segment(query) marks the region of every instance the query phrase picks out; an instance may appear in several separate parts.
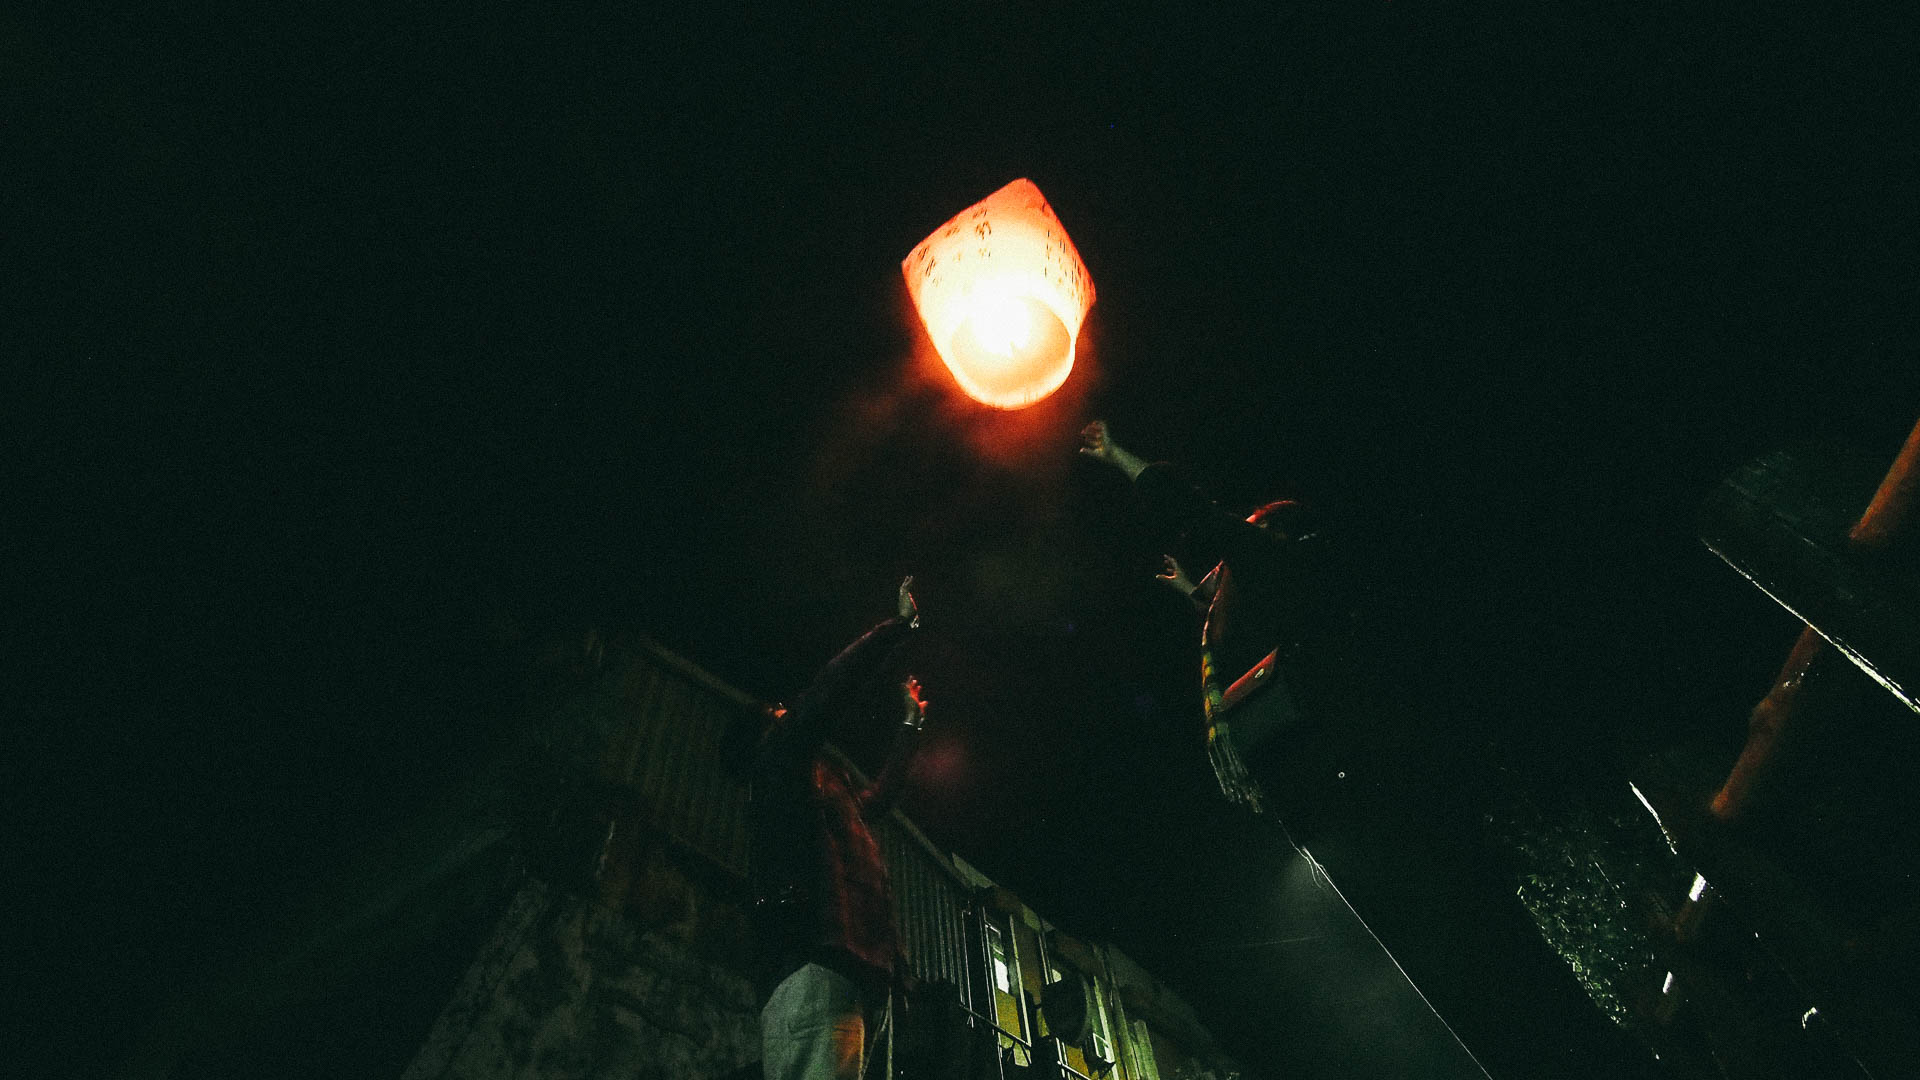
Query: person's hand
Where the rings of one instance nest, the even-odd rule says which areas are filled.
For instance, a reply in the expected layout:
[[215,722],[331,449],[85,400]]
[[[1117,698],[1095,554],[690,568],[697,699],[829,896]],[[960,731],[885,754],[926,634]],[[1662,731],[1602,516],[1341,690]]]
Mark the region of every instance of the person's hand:
[[1096,419],[1086,425],[1081,432],[1082,445],[1079,449],[1079,453],[1110,464],[1113,460],[1113,452],[1116,444],[1112,440],[1107,423],[1103,420]]
[[911,593],[911,588],[913,581],[913,575],[907,575],[900,583],[897,594],[897,617],[908,620],[911,626],[917,627],[919,623],[919,615],[916,603]]
[[1082,445],[1079,449],[1079,453],[1117,468],[1131,480],[1137,477],[1147,466],[1146,462],[1122,447],[1114,440],[1105,420],[1094,420],[1081,430]]
[[905,710],[903,721],[904,725],[917,731],[923,727],[925,720],[925,711],[929,703],[922,695],[922,686],[915,676],[908,674],[901,684],[902,699]]
[[1184,596],[1190,596],[1197,586],[1185,574],[1183,569],[1173,557],[1163,555],[1163,570],[1155,575],[1156,579],[1176,589]]

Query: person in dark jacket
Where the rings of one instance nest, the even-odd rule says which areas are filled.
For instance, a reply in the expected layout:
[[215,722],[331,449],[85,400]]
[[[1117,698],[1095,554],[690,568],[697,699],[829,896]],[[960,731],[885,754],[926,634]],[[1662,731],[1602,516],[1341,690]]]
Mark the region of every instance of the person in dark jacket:
[[924,721],[926,704],[917,680],[908,674],[899,686],[901,721],[884,767],[871,783],[861,784],[842,758],[825,745],[828,737],[890,667],[919,620],[908,577],[899,586],[896,616],[879,624],[841,652],[790,707],[772,706],[751,756],[750,863],[755,896],[755,930],[762,988],[769,988],[761,1015],[764,1075],[770,1080],[855,1080],[865,1074],[874,1049],[887,1034],[892,986],[904,973],[904,955],[893,919],[887,866],[871,826],[895,801]]
[[1083,429],[1080,453],[1114,467],[1129,478],[1139,514],[1151,535],[1170,549],[1179,549],[1191,565],[1212,566],[1196,584],[1173,554],[1164,555],[1158,579],[1187,595],[1204,617],[1201,636],[1202,700],[1209,757],[1224,795],[1260,813],[1268,797],[1246,763],[1247,756],[1303,722],[1299,691],[1304,658],[1329,621],[1324,551],[1316,524],[1304,506],[1293,500],[1271,502],[1243,518],[1224,511],[1166,462],[1147,462],[1115,442],[1105,421],[1095,420]]

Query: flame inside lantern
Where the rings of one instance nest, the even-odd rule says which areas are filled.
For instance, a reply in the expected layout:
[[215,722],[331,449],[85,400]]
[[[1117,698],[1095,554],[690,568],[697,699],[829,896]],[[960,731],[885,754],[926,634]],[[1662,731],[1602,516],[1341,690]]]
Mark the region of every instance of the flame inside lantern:
[[1025,408],[1056,390],[1071,372],[1078,332],[1095,297],[1092,282],[1065,231],[1037,187],[1024,178],[1013,182],[948,221],[914,248],[902,264],[912,300],[940,356],[964,392],[984,404],[1003,409]]

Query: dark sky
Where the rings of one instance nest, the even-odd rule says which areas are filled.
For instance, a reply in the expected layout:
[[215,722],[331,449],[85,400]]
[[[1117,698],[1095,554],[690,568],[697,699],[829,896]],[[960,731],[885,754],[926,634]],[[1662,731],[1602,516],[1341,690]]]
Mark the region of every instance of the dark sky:
[[[79,874],[89,901],[47,921],[47,949],[79,935],[163,972],[248,898],[297,892],[308,858],[455,770],[484,725],[488,687],[462,678],[480,597],[500,596],[526,619],[638,628],[754,694],[783,696],[889,605],[893,580],[913,571],[930,624],[924,674],[944,724],[942,772],[909,809],[1059,921],[1114,939],[1214,1012],[1234,1048],[1258,1061],[1267,1024],[1218,951],[1259,937],[1257,838],[1208,798],[1191,690],[1193,629],[1128,526],[1123,485],[1072,454],[1081,422],[1105,415],[1130,447],[1190,465],[1230,508],[1300,493],[1341,523],[1365,596],[1381,776],[1430,765],[1402,800],[1410,816],[1468,829],[1496,772],[1607,789],[1637,756],[1677,738],[1728,743],[1790,641],[1794,626],[1699,548],[1692,517],[1717,478],[1773,446],[1836,441],[1890,458],[1917,412],[1913,22],[1900,16],[1474,9],[1377,2],[1227,21],[1175,12],[1052,14],[977,4],[935,20],[802,18],[777,25],[638,4],[588,15],[321,10],[303,19],[216,14],[163,21],[99,11],[0,18],[0,113],[14,153],[3,349],[9,487],[27,500],[6,540],[18,578],[19,743],[32,838]],[[1022,175],[1043,188],[1100,290],[1070,383],[1034,410],[996,414],[965,401],[926,350],[897,263],[951,213]],[[1489,1064],[1523,1076],[1531,1046],[1610,1047],[1513,933],[1487,932],[1544,990],[1484,995],[1441,929],[1382,898],[1383,933]],[[1494,897],[1505,869],[1491,861],[1473,879]],[[160,908],[188,930],[146,935]]]

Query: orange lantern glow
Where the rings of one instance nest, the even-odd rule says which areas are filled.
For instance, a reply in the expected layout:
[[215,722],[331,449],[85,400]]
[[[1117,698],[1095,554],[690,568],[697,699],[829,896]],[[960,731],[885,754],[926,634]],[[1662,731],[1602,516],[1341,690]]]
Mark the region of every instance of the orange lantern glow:
[[1078,333],[1095,298],[1094,286],[1069,237],[1039,189],[1026,178],[1011,183],[958,214],[917,245],[902,263],[910,296],[937,350],[963,391],[978,401],[1000,409],[1020,409],[1048,396],[1064,382],[1072,368]]

